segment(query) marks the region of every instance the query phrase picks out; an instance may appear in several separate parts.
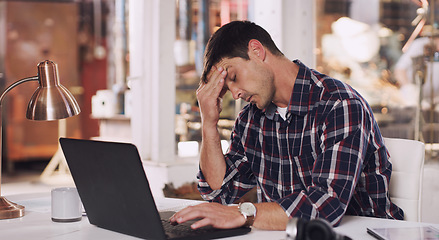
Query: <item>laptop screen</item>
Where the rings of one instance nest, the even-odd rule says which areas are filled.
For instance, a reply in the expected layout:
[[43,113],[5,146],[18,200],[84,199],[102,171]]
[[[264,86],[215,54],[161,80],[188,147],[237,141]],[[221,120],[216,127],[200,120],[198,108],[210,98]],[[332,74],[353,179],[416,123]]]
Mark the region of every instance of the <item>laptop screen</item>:
[[[147,178],[144,171],[142,162],[137,149],[133,144],[65,138],[61,138],[60,143],[89,220],[91,224],[110,230],[138,237],[150,239],[169,239],[169,234],[165,233]],[[207,239],[245,234],[252,230],[246,227],[231,229],[218,229],[210,228],[213,232],[199,231],[200,235],[194,236],[193,234],[187,237],[178,236],[178,239]]]

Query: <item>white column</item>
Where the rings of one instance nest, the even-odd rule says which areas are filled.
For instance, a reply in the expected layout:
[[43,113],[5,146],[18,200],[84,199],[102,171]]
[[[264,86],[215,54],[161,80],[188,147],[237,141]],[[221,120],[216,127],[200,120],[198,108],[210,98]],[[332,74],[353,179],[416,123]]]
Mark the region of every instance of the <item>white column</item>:
[[282,46],[283,46],[282,19],[282,9],[284,0],[273,0],[269,1],[263,0],[251,0],[249,4],[249,20],[254,22],[265,29],[271,36],[273,40],[280,50],[283,51]]
[[355,20],[368,24],[372,26],[376,26],[379,22],[380,6],[380,1],[378,0],[370,0],[366,1],[362,0],[354,0],[351,2],[350,13],[350,17]]
[[310,67],[315,67],[315,55],[314,50],[316,45],[315,42],[316,31],[315,22],[315,0],[304,1],[302,0],[275,0],[271,1],[261,0],[251,0],[249,3],[249,20],[253,21],[267,30],[280,50],[291,60],[299,59],[305,64]]
[[142,158],[156,162],[175,162],[175,145],[174,124],[175,102],[175,67],[173,55],[173,47],[175,39],[175,0],[131,0],[129,6],[130,76],[129,80],[133,96],[133,113],[131,118],[133,142],[138,147]]
[[316,0],[310,0],[306,1],[300,0],[283,0],[282,16],[283,48],[284,54],[290,59],[300,59],[306,66],[313,68],[316,66],[316,56],[315,52],[316,44],[316,21],[315,10]]
[[198,171],[198,159],[178,159],[175,152],[175,135],[174,127],[175,111],[176,77],[173,50],[176,33],[176,18],[175,13],[176,5],[175,0],[129,0],[129,25],[130,73],[129,82],[133,99],[132,104],[131,127],[133,142],[138,148],[142,159],[145,172],[148,178],[151,189],[155,197],[163,197],[163,188],[166,183],[173,183],[176,188],[187,182],[196,181],[196,175]]

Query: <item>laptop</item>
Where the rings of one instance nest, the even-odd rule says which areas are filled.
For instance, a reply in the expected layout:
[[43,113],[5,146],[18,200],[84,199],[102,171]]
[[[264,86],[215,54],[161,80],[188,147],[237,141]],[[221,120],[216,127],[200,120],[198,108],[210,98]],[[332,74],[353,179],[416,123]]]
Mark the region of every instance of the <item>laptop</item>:
[[156,207],[146,175],[137,149],[134,144],[65,138],[61,138],[60,143],[85,210],[90,223],[98,227],[117,232],[145,239],[210,239],[227,237],[246,234],[252,229],[245,227],[230,229],[218,229],[211,227],[206,227],[195,230],[189,228],[192,222],[172,226],[168,220],[173,213],[167,212],[163,213],[161,217]]

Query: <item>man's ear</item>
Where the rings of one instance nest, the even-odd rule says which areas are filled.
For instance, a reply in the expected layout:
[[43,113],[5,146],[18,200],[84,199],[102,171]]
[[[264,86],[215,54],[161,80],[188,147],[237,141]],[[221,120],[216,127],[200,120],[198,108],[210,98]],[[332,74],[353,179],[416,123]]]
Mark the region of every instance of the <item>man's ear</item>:
[[249,41],[248,46],[248,51],[249,57],[252,56],[260,59],[263,60],[265,59],[266,52],[264,47],[262,44],[262,43],[255,39],[253,39]]

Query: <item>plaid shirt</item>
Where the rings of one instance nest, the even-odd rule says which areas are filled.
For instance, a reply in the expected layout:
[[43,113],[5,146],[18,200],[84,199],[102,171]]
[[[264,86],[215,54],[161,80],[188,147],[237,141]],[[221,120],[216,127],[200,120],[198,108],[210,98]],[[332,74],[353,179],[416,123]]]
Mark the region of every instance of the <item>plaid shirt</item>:
[[253,104],[248,104],[241,112],[236,121],[231,138],[231,145],[225,157],[227,168],[221,189],[211,190],[200,170],[199,175],[199,189],[204,199],[225,204],[232,204],[252,188],[257,187],[258,202],[278,202],[289,217],[324,218],[338,226],[344,214],[403,219],[403,211],[391,202],[388,195],[388,187],[392,169],[382,137],[369,105],[356,91],[346,84],[308,68],[296,59],[295,62],[300,68],[296,78],[285,121],[276,111],[277,107],[273,104],[262,111]]

